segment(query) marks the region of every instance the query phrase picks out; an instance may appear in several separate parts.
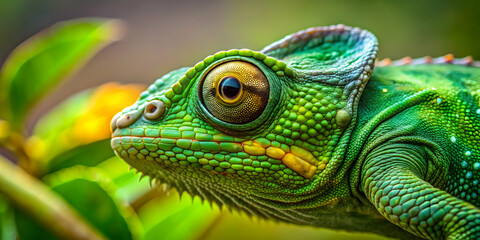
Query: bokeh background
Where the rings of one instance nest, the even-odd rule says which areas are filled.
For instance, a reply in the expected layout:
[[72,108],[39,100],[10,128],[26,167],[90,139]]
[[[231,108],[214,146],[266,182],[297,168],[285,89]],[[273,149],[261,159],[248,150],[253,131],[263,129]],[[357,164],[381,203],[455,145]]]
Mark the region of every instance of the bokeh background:
[[190,1],[178,0],[71,0],[67,1],[51,0],[0,0],[0,64],[3,62],[13,48],[28,37],[60,20],[92,16],[118,18],[124,20],[128,27],[123,40],[105,49],[91,61],[76,75],[62,86],[32,114],[34,119],[51,106],[75,92],[98,85],[103,82],[140,83],[149,84],[155,79],[169,71],[184,66],[192,66],[197,62],[212,53],[233,48],[246,48],[258,50],[288,34],[310,27],[342,23],[370,30],[378,37],[380,44],[379,58],[388,57],[394,59],[406,56],[421,57],[426,55],[439,56],[449,53],[459,57],[470,56],[480,60],[480,1],[415,0],[397,1],[386,1],[378,0],[368,1],[344,0],[340,1],[312,0],[308,1],[250,0],[233,1],[229,0]]
[[[94,87],[106,82],[135,83],[149,84],[162,75],[174,69],[185,66],[192,66],[209,54],[233,48],[246,48],[258,50],[288,34],[310,27],[342,23],[370,30],[378,37],[380,44],[379,59],[387,57],[394,59],[405,57],[441,56],[451,52],[457,57],[471,56],[480,60],[480,1],[413,0],[401,1],[354,1],[305,1],[253,0],[231,1],[213,0],[205,1],[103,0],[72,0],[68,1],[52,0],[0,0],[0,63],[4,62],[10,52],[23,40],[58,21],[81,17],[104,17],[121,19],[128,25],[123,39],[104,49],[73,77],[60,86],[37,106],[30,118],[30,126],[45,112],[59,102],[78,91]],[[320,236],[326,238],[351,237],[369,239],[376,237],[368,234],[351,235],[347,233],[286,225],[277,225],[273,223],[248,219],[239,215],[226,213],[218,222],[219,227],[209,232],[207,238],[256,238],[271,237],[273,233],[286,239],[300,236],[298,230],[303,238],[314,238]]]

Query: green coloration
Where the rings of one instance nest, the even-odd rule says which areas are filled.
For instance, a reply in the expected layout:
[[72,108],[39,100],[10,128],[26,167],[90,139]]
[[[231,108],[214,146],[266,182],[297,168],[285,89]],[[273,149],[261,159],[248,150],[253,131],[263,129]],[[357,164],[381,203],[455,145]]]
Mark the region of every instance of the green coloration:
[[48,224],[44,224],[43,227],[28,228],[22,229],[20,228],[16,229],[20,231],[24,230],[28,232],[27,235],[32,234],[28,231],[37,230],[41,233],[47,228],[50,232],[61,238],[76,238],[74,236],[82,236],[82,238],[95,239],[106,239],[99,231],[90,227],[91,225],[81,218],[77,211],[73,210],[65,200],[49,190],[49,188],[1,156],[0,157],[0,190],[1,194],[10,200],[9,202],[14,203],[21,212],[30,215],[27,221],[32,222],[32,217],[38,222],[30,225],[38,225],[38,223],[50,223],[55,222],[56,224],[54,228],[49,227]]
[[[107,190],[113,190],[115,186],[108,182],[110,179],[102,175],[102,172],[95,168],[86,168],[78,166],[64,170],[48,176],[47,180],[50,184],[53,191],[74,207],[77,212],[86,219],[89,223],[101,231],[102,234],[110,239],[124,239],[126,240],[135,238],[128,225],[127,220],[131,220],[131,217],[125,217],[125,209],[122,209]],[[53,236],[47,231],[46,231],[24,213],[17,211],[15,217],[19,231],[19,236],[23,239],[38,239],[38,235],[45,235],[45,238],[52,239],[62,239]]]
[[[46,168],[45,172],[51,173],[62,169],[74,166],[78,164],[86,166],[94,166],[114,155],[103,150],[103,149],[108,148],[109,144],[108,140],[106,139],[100,141],[94,142],[90,144],[79,146],[73,149],[70,149],[50,159]],[[148,150],[148,146],[145,144],[146,150]],[[90,157],[85,158],[86,154]]]
[[[209,226],[216,223],[215,221],[219,216],[221,212],[217,209],[213,209],[206,204],[202,204],[200,199],[191,197],[187,195],[183,195],[179,201],[177,196],[158,200],[154,200],[141,208],[138,212],[139,217],[143,227],[144,235],[138,239],[152,240],[160,239],[196,239],[201,238],[205,231],[210,230]],[[175,191],[171,193],[177,195]]]
[[[410,238],[415,236],[432,239],[476,239],[480,237],[480,99],[480,69],[469,65],[479,65],[466,59],[437,58],[429,65],[427,60],[416,60],[411,65],[395,66],[406,62],[396,62],[391,66],[379,66],[373,71],[377,48],[376,38],[370,32],[340,25],[309,29],[290,35],[258,52],[247,50],[232,50],[214,54],[190,69],[184,68],[169,73],[159,79],[143,93],[137,103],[118,114],[111,122],[114,129],[111,144],[116,153],[135,168],[154,179],[213,202],[257,216],[298,224],[356,231],[372,232],[392,237]],[[227,89],[232,95],[241,90],[239,103],[220,102],[215,112],[210,111],[204,101],[222,101],[201,96],[203,87],[213,92],[217,86],[204,85],[204,80],[211,70],[227,62],[234,64],[239,61],[247,62],[262,72],[269,87],[269,100],[263,107],[260,101],[248,101],[248,94],[260,94],[250,89]],[[256,108],[264,107],[263,112],[255,119],[247,123],[237,124],[221,121],[218,116],[236,104],[250,104],[241,115],[247,118]],[[153,121],[139,115],[152,100],[164,101],[165,108],[162,116]],[[148,137],[148,144],[157,146],[149,149],[135,141]],[[237,77],[242,82],[242,69],[224,73]]]
[[0,238],[3,239],[15,239],[17,234],[16,234],[14,221],[13,218],[13,211],[8,204],[6,200],[2,197],[0,199]]
[[26,117],[27,111],[44,95],[62,80],[80,68],[90,58],[105,45],[119,38],[120,25],[118,21],[92,18],[61,22],[29,39],[28,44],[22,44],[13,51],[6,61],[0,72],[0,102],[2,106],[0,113],[3,117],[11,122],[15,130],[19,130]]

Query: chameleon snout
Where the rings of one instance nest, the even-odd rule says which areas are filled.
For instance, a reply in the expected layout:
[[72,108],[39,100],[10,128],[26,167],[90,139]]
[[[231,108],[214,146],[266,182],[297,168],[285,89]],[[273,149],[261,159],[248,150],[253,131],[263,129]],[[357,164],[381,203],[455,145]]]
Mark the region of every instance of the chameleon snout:
[[111,128],[112,132],[119,128],[125,128],[131,125],[139,119],[143,112],[145,119],[153,121],[158,119],[164,115],[165,109],[165,105],[163,101],[157,100],[151,100],[143,109],[137,109],[124,113],[120,113],[114,116],[111,122]]
[[133,110],[126,113],[120,113],[114,116],[114,117],[111,122],[111,126],[112,132],[116,130],[114,129],[121,128],[125,128],[131,125],[140,117],[141,113],[139,110]]

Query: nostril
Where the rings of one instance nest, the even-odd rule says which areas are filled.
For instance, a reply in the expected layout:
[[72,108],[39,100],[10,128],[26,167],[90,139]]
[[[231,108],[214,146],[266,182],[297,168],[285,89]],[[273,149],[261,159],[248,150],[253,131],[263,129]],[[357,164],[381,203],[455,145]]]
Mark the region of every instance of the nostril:
[[163,101],[157,100],[153,100],[147,104],[144,111],[144,115],[146,119],[151,120],[156,120],[162,116],[165,110],[165,103],[164,105]]
[[140,112],[137,110],[133,110],[129,112],[118,117],[116,123],[116,127],[120,128],[124,128],[129,126],[135,122],[140,116]]

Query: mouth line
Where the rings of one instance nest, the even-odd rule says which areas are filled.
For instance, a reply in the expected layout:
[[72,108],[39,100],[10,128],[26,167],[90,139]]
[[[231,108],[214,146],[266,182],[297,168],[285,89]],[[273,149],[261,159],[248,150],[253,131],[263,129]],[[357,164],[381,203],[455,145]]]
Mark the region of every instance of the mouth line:
[[[326,167],[327,163],[321,162],[310,152],[302,148],[295,146],[290,146],[262,138],[251,140],[238,139],[224,134],[213,134],[201,133],[189,134],[188,131],[182,131],[167,129],[157,130],[158,134],[147,134],[147,129],[142,131],[143,134],[131,135],[122,135],[115,131],[111,139],[112,148],[123,158],[129,158],[134,157],[140,160],[153,160],[160,159],[166,161],[177,161],[183,165],[193,164],[202,167],[201,165],[211,165],[211,167],[205,166],[208,170],[218,169],[230,171],[262,172],[264,168],[276,171],[281,170],[282,165],[306,179],[312,178],[315,174],[323,171]],[[131,134],[135,131],[131,129]],[[190,138],[181,138],[184,136]]]

